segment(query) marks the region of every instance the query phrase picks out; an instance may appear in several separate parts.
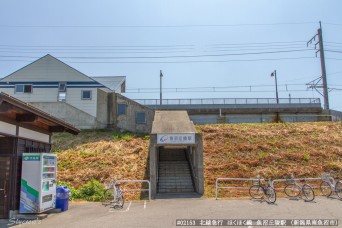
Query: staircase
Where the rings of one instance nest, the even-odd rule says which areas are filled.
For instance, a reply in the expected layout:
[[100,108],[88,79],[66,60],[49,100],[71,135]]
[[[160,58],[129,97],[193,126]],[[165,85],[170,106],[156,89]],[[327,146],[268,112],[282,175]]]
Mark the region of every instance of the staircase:
[[160,149],[159,161],[158,176],[159,174],[158,183],[158,193],[194,193],[194,187],[189,164],[186,158],[185,149]]

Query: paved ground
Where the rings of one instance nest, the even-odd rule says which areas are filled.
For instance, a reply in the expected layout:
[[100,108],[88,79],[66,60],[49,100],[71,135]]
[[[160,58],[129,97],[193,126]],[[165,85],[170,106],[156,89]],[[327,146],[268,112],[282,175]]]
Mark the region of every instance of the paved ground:
[[[52,228],[75,227],[92,227],[90,228],[103,227],[176,227],[176,219],[338,219],[342,228],[342,201],[335,199],[329,199],[321,197],[317,197],[313,203],[307,203],[300,200],[279,199],[275,205],[269,205],[264,202],[248,200],[224,200],[204,199],[199,198],[195,199],[161,199],[148,202],[140,202],[126,203],[122,210],[115,210],[97,203],[82,202],[80,203],[70,203],[68,211],[62,213],[49,215],[47,218],[39,222],[33,221],[40,224],[25,224],[14,226],[27,228],[30,227],[47,227]],[[0,227],[8,227],[4,223]]]

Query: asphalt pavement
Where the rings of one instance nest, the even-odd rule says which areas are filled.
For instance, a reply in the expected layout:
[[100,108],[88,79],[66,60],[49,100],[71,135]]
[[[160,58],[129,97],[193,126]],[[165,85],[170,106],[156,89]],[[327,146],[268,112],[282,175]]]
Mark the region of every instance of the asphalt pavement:
[[[216,222],[222,222],[222,225],[234,224],[240,220],[268,221],[270,225],[274,225],[274,222],[281,221],[286,219],[297,222],[311,220],[311,221],[324,220],[338,221],[338,227],[342,227],[342,201],[337,199],[331,199],[323,197],[316,197],[315,202],[305,202],[302,200],[278,199],[275,205],[270,205],[263,201],[250,200],[246,199],[240,200],[221,200],[198,198],[161,199],[149,201],[131,202],[126,202],[123,209],[114,209],[109,206],[105,206],[100,203],[82,202],[73,202],[69,204],[69,210],[61,213],[51,214],[45,219],[41,220],[25,221],[19,221],[13,220],[0,222],[0,227],[10,227],[6,224],[11,224],[11,227],[36,228],[46,227],[47,228],[62,228],[66,227],[71,228],[77,228],[129,227],[187,227],[185,225],[198,225],[202,224],[221,225]],[[197,224],[194,219],[198,219]],[[255,227],[252,225],[245,227]],[[180,226],[176,226],[177,222]],[[302,227],[299,223],[298,227]]]

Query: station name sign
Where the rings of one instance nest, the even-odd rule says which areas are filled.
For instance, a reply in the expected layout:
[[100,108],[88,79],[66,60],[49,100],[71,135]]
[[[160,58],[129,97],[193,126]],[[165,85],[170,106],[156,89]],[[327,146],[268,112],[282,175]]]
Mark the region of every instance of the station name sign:
[[175,134],[157,134],[157,144],[163,144],[180,145],[195,144],[195,134],[193,133],[179,133]]

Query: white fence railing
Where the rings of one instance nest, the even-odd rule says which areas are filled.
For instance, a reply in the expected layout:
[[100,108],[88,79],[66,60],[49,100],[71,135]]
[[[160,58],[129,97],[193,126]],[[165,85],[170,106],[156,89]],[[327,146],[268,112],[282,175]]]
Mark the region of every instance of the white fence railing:
[[[319,98],[278,98],[278,102],[276,98],[200,98],[196,99],[195,97],[190,99],[162,99],[162,105],[223,105],[256,104],[312,104],[319,104],[321,103]],[[160,99],[135,99],[133,100],[143,105],[160,105]]]
[[[218,198],[218,190],[221,189],[249,189],[252,184],[251,185],[247,187],[235,186],[231,186],[227,187],[223,186],[220,187],[219,185],[219,181],[249,181],[253,182],[254,181],[258,181],[259,179],[257,178],[216,178],[216,182],[215,186],[216,186],[215,190],[216,196],[216,201]],[[260,179],[262,181],[264,181],[264,179]]]
[[[246,190],[250,188],[253,184],[253,183],[249,184],[251,185],[246,187],[240,186],[228,186],[230,187],[223,186],[219,186],[219,181],[247,181],[245,182],[251,181],[249,182],[258,181],[259,179],[257,178],[216,178],[215,191],[216,201],[218,198],[218,193],[219,189],[244,189]],[[276,180],[270,180],[270,185],[276,190],[282,190],[285,188],[278,188],[273,185],[277,184],[276,185],[280,183],[285,182],[290,179],[274,179]],[[305,182],[322,181],[322,178],[293,178],[295,179],[291,179],[297,181],[304,180]],[[313,185],[311,186],[315,189],[319,189],[320,187],[317,185]],[[261,181],[265,181],[265,179],[261,179],[259,180]]]
[[150,181],[146,180],[118,180],[114,183],[116,184],[123,183],[148,183],[148,189],[132,189],[126,190],[125,188],[124,192],[137,192],[148,191],[149,193],[149,201],[151,201],[151,186]]
[[[291,179],[276,179],[271,181],[271,185],[275,190],[279,190],[284,188],[277,188],[273,185],[276,183],[286,182],[288,180],[292,180],[297,181],[304,180],[305,182],[320,181],[323,179],[321,178],[295,178]],[[318,186],[312,185],[312,186],[314,189],[318,189],[320,187]]]

